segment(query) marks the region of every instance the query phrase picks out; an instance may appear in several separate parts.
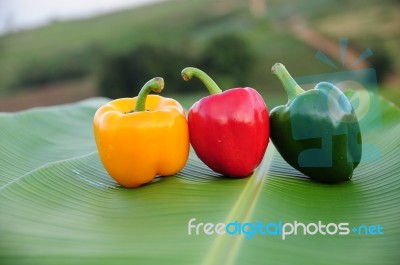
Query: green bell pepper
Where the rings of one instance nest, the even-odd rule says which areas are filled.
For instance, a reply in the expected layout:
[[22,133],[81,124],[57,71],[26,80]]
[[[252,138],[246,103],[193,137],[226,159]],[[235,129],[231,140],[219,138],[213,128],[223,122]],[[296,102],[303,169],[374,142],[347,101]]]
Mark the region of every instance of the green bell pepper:
[[275,107],[270,113],[271,133],[270,137],[276,148],[285,160],[292,166],[315,181],[327,183],[332,183],[351,179],[354,170],[360,162],[362,153],[362,143],[360,126],[352,106],[344,94],[331,83],[323,82],[317,84],[315,88],[307,91],[303,90],[290,75],[282,64],[276,63],[271,72],[279,78],[288,96],[288,101],[286,105]]

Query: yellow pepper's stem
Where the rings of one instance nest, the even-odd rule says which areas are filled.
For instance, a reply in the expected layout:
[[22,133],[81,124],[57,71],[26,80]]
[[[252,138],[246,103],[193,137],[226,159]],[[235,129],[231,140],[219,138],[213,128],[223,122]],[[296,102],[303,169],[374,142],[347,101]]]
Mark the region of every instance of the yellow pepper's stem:
[[151,91],[159,93],[163,90],[164,86],[164,79],[160,77],[155,77],[147,82],[141,89],[139,93],[134,111],[137,112],[141,111],[145,111],[146,99],[148,95]]
[[207,88],[210,94],[217,94],[222,92],[222,91],[218,86],[206,73],[199,69],[192,67],[188,67],[184,69],[183,69],[181,73],[182,76],[185,81],[187,81],[191,80],[193,76],[194,76],[201,80],[202,82]]
[[274,64],[271,70],[274,75],[276,75],[282,84],[288,96],[288,103],[286,104],[289,104],[299,95],[305,92],[297,83],[294,79],[289,73],[286,69],[284,65],[280,63],[275,63],[277,64]]

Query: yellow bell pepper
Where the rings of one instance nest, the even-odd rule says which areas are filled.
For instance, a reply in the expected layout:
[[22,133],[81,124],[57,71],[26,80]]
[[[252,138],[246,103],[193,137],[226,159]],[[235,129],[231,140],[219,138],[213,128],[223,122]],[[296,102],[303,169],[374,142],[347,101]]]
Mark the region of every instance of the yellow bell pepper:
[[113,179],[125,187],[136,187],[151,181],[157,176],[164,176],[173,175],[180,171],[186,164],[189,152],[189,134],[187,122],[183,108],[176,100],[155,95],[148,95],[150,90],[160,93],[164,86],[164,80],[158,77],[152,79],[145,84],[137,97],[116,99],[99,108],[95,114],[93,123],[95,139],[101,160],[106,170]]

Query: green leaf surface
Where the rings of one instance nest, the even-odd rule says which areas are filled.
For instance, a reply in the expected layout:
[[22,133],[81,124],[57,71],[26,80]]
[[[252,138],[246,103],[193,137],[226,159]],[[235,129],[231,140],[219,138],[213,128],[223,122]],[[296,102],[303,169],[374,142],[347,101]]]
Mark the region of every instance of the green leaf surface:
[[[136,189],[123,188],[110,178],[100,162],[92,134],[92,118],[97,108],[109,100],[98,98],[69,105],[35,109],[13,114],[0,114],[0,264],[397,264],[400,259],[400,155],[400,110],[390,103],[379,98],[380,114],[362,121],[364,143],[373,148],[364,150],[364,158],[377,158],[373,150],[379,150],[380,157],[376,161],[362,162],[355,172],[352,181],[329,185],[312,182],[284,162],[271,143],[261,165],[250,178],[231,180],[210,171],[192,152],[187,165],[178,175],[157,179],[152,183]],[[382,225],[384,234],[380,235],[368,235],[352,233],[348,235],[291,235],[284,240],[278,235],[256,235],[248,241],[244,235],[188,235],[188,221],[195,217],[197,222],[229,223],[237,220],[241,222],[316,222],[333,223],[348,222],[351,227],[362,225]]]

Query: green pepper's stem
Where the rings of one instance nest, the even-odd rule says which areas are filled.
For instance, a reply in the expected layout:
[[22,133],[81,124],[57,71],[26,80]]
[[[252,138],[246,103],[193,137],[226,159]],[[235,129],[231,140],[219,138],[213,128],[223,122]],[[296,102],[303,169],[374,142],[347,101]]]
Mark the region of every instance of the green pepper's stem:
[[155,77],[147,82],[141,89],[138,96],[135,109],[133,110],[136,112],[145,110],[146,100],[147,97],[150,92],[151,91],[159,93],[163,90],[164,86],[164,79],[160,77]]
[[218,86],[206,73],[199,69],[192,67],[188,67],[184,69],[183,69],[181,73],[182,76],[185,81],[191,80],[193,76],[194,76],[201,80],[202,82],[207,88],[210,94],[217,94],[222,92],[222,91]]
[[289,104],[299,95],[305,92],[296,82],[293,78],[289,73],[283,64],[279,63],[275,63],[271,70],[274,75],[276,75],[282,84],[288,96],[288,103],[286,104]]

